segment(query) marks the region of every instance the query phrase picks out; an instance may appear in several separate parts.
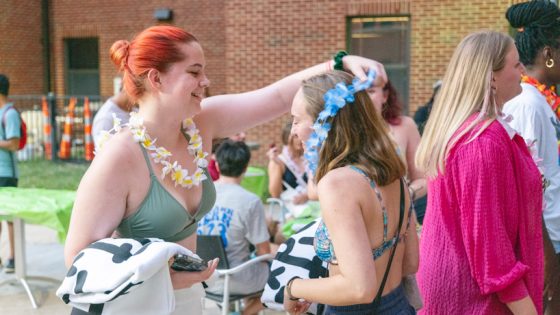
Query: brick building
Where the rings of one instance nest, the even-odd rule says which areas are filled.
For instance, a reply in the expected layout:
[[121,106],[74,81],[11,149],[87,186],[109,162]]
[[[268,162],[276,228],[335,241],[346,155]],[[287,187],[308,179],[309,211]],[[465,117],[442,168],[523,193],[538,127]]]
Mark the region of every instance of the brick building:
[[[506,32],[508,28],[503,12],[516,0],[430,1],[424,0],[148,0],[139,2],[135,0],[34,0],[30,1],[4,0],[4,9],[0,11],[0,72],[8,74],[12,81],[12,94],[40,94],[50,91],[60,94],[95,94],[107,97],[113,94],[113,80],[117,73],[108,56],[110,45],[118,39],[131,39],[134,34],[149,26],[159,23],[168,23],[182,27],[196,35],[204,47],[207,60],[207,73],[212,82],[210,94],[234,93],[261,87],[292,72],[325,60],[341,49],[374,58],[386,64],[389,73],[411,112],[430,97],[432,83],[442,76],[453,49],[466,34],[483,28]],[[281,126],[290,118],[286,117],[248,131],[248,139],[260,142],[262,146],[256,157],[255,163],[263,165],[265,161],[264,151],[271,142],[279,143]],[[156,11],[164,17],[169,13],[172,19],[162,22],[155,18]]]

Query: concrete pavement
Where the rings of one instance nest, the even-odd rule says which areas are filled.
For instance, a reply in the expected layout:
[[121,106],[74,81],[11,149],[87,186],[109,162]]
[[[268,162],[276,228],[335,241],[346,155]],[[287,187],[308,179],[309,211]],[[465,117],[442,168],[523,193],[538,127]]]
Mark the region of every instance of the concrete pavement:
[[[70,314],[71,308],[56,297],[55,292],[60,284],[41,281],[28,281],[39,306],[39,309],[33,309],[29,299],[22,285],[16,280],[14,275],[5,273],[0,268],[0,283],[6,280],[14,280],[9,283],[0,285],[0,315],[47,315]],[[57,279],[61,282],[66,272],[63,260],[63,246],[58,242],[54,231],[44,227],[33,225],[25,225],[27,265],[27,274],[34,276],[44,276]],[[203,315],[220,315],[219,309],[212,301],[206,300]],[[2,261],[6,261],[8,245],[6,233],[2,233],[0,254]],[[279,312],[266,311],[266,315],[284,314]],[[3,221],[2,231],[7,232],[7,227]]]

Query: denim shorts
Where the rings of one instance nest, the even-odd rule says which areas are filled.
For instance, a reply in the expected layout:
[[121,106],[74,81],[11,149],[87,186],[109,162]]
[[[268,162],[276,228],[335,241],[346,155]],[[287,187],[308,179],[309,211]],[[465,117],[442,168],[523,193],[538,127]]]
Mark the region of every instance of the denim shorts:
[[377,309],[373,303],[366,304],[360,304],[345,306],[327,306],[324,315],[369,315],[373,314],[382,315],[413,315],[417,313],[409,303],[405,295],[402,285],[401,285],[382,297]]

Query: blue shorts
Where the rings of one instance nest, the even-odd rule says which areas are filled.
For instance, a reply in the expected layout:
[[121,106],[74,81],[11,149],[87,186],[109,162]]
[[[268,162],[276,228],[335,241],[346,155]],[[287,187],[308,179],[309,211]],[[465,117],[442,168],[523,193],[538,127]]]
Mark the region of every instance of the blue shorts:
[[412,315],[417,314],[415,310],[409,303],[405,295],[402,285],[401,285],[382,297],[377,309],[373,303],[365,304],[360,304],[345,306],[327,306],[324,315],[369,315],[373,314],[382,315]]

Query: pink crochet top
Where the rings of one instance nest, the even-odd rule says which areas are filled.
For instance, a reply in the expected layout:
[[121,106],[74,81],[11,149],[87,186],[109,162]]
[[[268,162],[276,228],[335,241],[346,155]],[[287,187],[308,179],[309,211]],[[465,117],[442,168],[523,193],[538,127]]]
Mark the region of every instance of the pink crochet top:
[[429,181],[428,190],[429,197],[420,247],[420,264],[417,276],[420,290],[424,300],[424,307],[418,314],[511,314],[505,303],[515,301],[529,295],[535,303],[538,313],[542,315],[543,267],[542,212],[542,195],[540,174],[527,149],[524,140],[518,135],[510,137],[500,122],[495,121],[473,141],[468,144],[469,134],[462,138],[450,153],[446,161],[445,174]]

